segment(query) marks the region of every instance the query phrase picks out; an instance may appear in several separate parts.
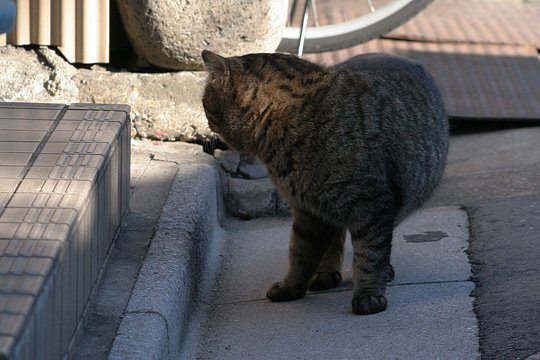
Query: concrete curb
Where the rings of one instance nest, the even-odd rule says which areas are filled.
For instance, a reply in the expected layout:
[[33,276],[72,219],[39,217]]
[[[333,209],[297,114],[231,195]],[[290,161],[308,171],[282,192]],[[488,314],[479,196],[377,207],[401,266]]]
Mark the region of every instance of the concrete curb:
[[184,346],[192,338],[190,320],[198,316],[198,308],[205,303],[215,272],[219,263],[220,241],[223,237],[218,218],[224,213],[218,197],[219,173],[214,166],[202,164],[180,165],[147,255],[136,282],[129,302],[109,355],[109,359],[180,359],[194,345]]
[[540,352],[537,353],[526,358],[525,360],[540,360]]

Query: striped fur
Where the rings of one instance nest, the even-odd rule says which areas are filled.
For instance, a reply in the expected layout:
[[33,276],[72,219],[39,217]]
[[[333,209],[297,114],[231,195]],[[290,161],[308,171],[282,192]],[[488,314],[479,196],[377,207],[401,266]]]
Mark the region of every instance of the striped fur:
[[393,227],[427,198],[440,181],[445,164],[448,145],[448,124],[441,98],[433,80],[421,66],[405,58],[376,54],[358,56],[329,69],[286,54],[251,54],[240,57],[224,58],[205,50],[202,55],[206,63],[209,75],[203,98],[203,103],[210,127],[227,144],[238,151],[253,153],[266,164],[272,180],[288,199],[293,213],[293,221],[289,259],[289,270],[283,281],[273,285],[266,295],[273,301],[285,301],[303,297],[308,289],[321,290],[337,286],[341,278],[345,231],[350,230],[354,251],[353,278],[354,284],[353,311],[358,314],[370,314],[385,310],[388,304],[384,295],[387,280],[393,279],[393,270],[390,264],[390,252]]

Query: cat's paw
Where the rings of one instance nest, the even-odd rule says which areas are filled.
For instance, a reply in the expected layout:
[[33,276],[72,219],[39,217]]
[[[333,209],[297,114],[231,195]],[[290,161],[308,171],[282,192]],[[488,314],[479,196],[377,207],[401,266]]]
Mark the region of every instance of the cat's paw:
[[342,279],[341,273],[338,271],[333,272],[317,272],[311,279],[309,283],[308,287],[310,291],[321,291],[331,289],[337,287],[340,283]]
[[352,309],[355,314],[364,315],[374,314],[386,310],[387,306],[387,300],[384,295],[380,294],[372,293],[371,294],[359,294],[353,296],[352,305]]
[[299,286],[289,286],[284,283],[286,282],[275,282],[272,286],[267,292],[266,296],[272,301],[278,302],[289,301],[299,299],[304,297],[306,293],[306,288]]
[[387,282],[391,282],[394,279],[395,275],[395,271],[393,266],[391,265],[389,265],[385,278],[386,283]]

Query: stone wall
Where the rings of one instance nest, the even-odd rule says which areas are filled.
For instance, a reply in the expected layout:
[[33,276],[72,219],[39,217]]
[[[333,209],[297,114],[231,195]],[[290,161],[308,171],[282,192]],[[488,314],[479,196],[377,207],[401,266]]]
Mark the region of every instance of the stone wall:
[[6,46],[0,48],[0,84],[0,101],[62,103],[88,102],[93,103],[123,103],[131,106],[132,129],[131,133],[133,137],[174,141],[200,142],[210,135],[201,100],[202,92],[206,73],[201,71],[193,71],[158,73],[143,73],[112,69],[96,65],[90,69],[74,67],[53,50],[47,47],[29,48]]

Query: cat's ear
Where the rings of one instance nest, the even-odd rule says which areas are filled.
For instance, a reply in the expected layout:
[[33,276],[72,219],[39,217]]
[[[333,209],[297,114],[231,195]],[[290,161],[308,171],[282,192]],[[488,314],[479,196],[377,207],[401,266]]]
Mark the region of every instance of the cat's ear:
[[238,78],[243,76],[244,69],[242,63],[235,57],[226,58],[207,50],[203,50],[201,55],[205,63],[209,75],[209,84],[217,84],[222,87],[232,87],[235,82]]
[[229,70],[225,58],[215,53],[208,50],[203,50],[201,55],[209,72],[215,75],[228,75]]

